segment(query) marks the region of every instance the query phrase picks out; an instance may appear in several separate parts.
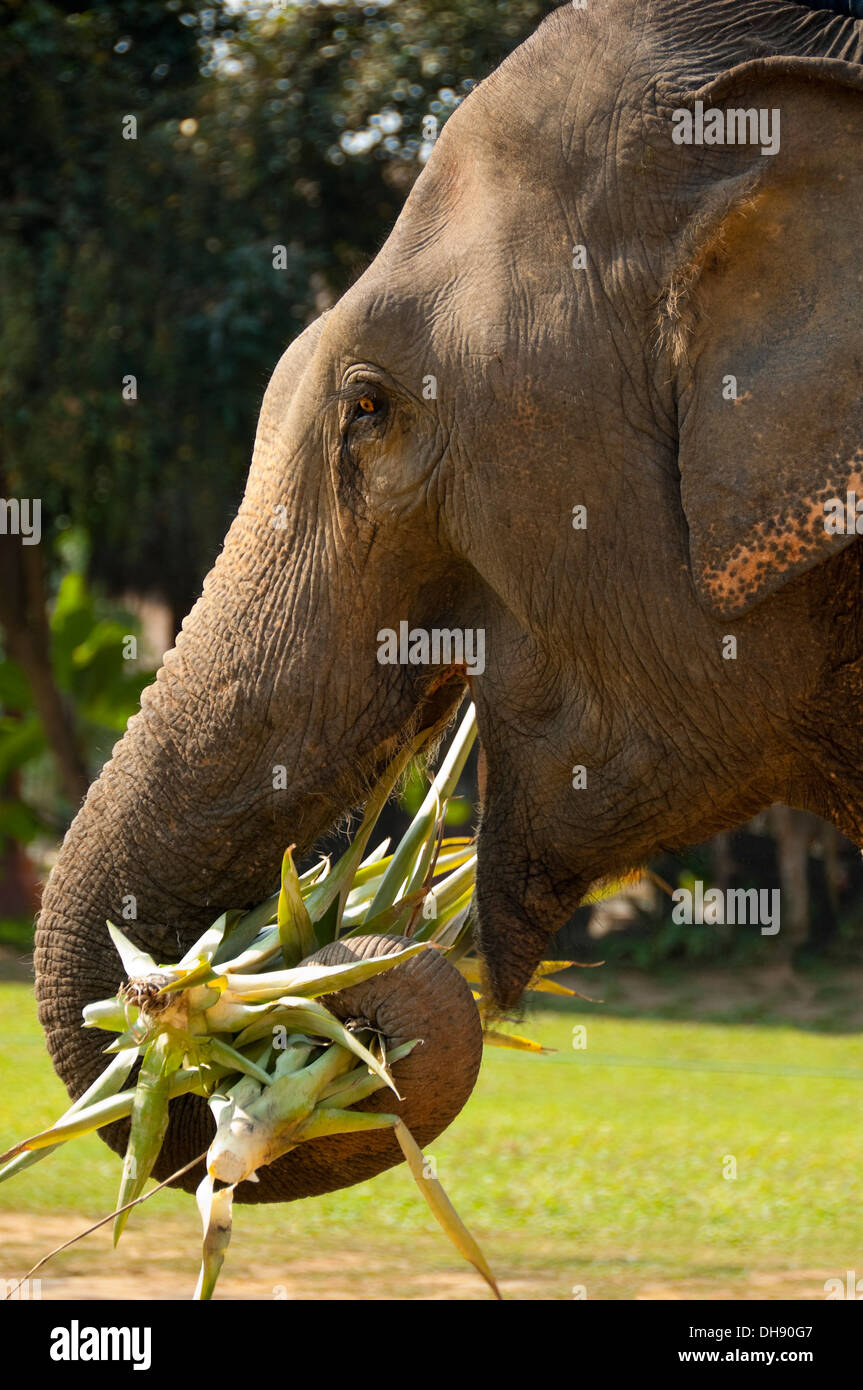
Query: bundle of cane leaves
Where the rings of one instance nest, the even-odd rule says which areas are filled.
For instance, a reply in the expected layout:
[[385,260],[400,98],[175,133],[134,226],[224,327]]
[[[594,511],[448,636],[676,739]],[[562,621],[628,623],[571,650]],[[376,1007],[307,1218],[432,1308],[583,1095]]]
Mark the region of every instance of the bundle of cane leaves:
[[[335,866],[325,858],[301,876],[289,848],[284,855],[279,892],[250,912],[225,912],[176,964],[158,964],[110,922],[107,926],[128,978],[115,996],[84,1008],[84,1026],[115,1033],[105,1071],[51,1128],[28,1138],[1,1157],[0,1182],[72,1139],[128,1117],[128,1135],[114,1225],[116,1243],[161,1154],[173,1100],[189,1094],[207,1098],[215,1129],[196,1196],[204,1228],[203,1259],[196,1297],[210,1298],[230,1237],[233,1200],[288,1200],[360,1181],[404,1159],[439,1223],[497,1294],[486,1260],[425,1165],[421,1148],[443,1131],[468,1099],[478,1072],[484,1033],[478,1008],[479,963],[468,955],[476,857],[472,840],[445,836],[446,809],[476,735],[475,718],[471,706],[405,837],[390,854],[388,841],[363,858],[376,819],[420,743],[405,748],[371,795],[354,841]],[[485,1029],[485,1041],[542,1051],[538,1044]],[[544,977],[569,962],[543,965],[531,987],[572,993]]]

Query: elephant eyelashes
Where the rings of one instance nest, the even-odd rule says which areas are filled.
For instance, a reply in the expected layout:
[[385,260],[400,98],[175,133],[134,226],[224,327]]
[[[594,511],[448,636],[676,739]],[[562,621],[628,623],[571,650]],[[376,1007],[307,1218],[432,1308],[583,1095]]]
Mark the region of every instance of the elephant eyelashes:
[[379,383],[356,377],[343,385],[337,395],[341,416],[341,437],[338,468],[342,492],[346,498],[358,495],[360,461],[359,456],[363,446],[376,442],[382,438],[389,414],[389,402]]
[[337,396],[342,411],[341,440],[339,451],[339,474],[342,491],[346,497],[357,496],[359,460],[355,450],[365,442],[369,443],[380,438],[383,432],[388,414],[388,402],[383,392],[376,383],[360,380],[352,380],[342,387]]
[[350,423],[368,420],[381,420],[385,412],[382,401],[369,394],[363,394],[354,402],[350,417]]
[[365,382],[352,382],[341,393],[342,400],[347,408],[345,428],[348,433],[356,426],[360,426],[364,435],[369,427],[373,429],[384,421],[387,414],[387,402],[380,390]]

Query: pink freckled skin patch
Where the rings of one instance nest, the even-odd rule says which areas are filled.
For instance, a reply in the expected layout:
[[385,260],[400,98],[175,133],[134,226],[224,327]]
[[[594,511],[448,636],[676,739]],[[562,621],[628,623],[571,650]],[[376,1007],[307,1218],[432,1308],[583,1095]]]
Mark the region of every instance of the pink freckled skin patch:
[[804,499],[787,499],[784,507],[767,519],[752,526],[745,539],[733,548],[726,559],[718,563],[712,557],[701,556],[700,575],[697,555],[695,559],[698,586],[704,597],[722,613],[729,616],[740,614],[778,588],[791,575],[802,572],[839,551],[857,537],[852,520],[846,530],[828,531],[826,504],[837,497],[843,500],[849,492],[863,498],[863,477],[856,459],[847,463],[848,477],[837,487],[828,487]]

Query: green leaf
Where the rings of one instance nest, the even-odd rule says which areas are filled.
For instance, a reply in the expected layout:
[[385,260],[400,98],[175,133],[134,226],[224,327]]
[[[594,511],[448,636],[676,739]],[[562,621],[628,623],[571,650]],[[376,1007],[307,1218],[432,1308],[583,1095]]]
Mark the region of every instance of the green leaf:
[[14,718],[7,716],[0,719],[0,785],[5,784],[13,772],[42,753],[47,746],[47,742],[42,723],[35,714],[23,719]]
[[125,1032],[130,1027],[126,1009],[130,1007],[125,1005],[115,996],[114,998],[99,1000],[85,1006],[82,1012],[83,1018],[83,1027],[95,1027],[108,1031]]
[[471,887],[460,899],[440,913],[430,935],[425,932],[415,931],[413,935],[418,939],[427,939],[446,953],[453,962],[471,947],[473,936],[473,921],[471,916],[473,901],[473,890]]
[[[135,1047],[119,1052],[96,1080],[69,1108],[61,1118],[65,1120],[88,1109],[98,1102],[113,1097],[123,1086],[139,1053],[139,1049]],[[61,1145],[59,1143],[31,1150],[26,1150],[6,1164],[0,1173],[1,1182],[41,1160]]]
[[223,940],[214,953],[211,963],[215,966],[239,959],[242,953],[248,950],[275,917],[278,894],[274,894],[240,917],[229,938]]
[[211,964],[216,953],[225,941],[230,939],[232,929],[247,915],[238,909],[229,909],[218,918],[189,950],[179,962],[176,968],[180,970],[193,968],[199,961]]
[[103,1049],[104,1054],[117,1053],[129,1047],[139,1047],[146,1043],[150,1030],[150,1023],[146,1019],[139,1015],[127,1031],[118,1035],[113,1042]]
[[317,964],[296,967],[292,970],[255,976],[228,976],[228,987],[248,1002],[267,1002],[286,995],[308,998],[330,993],[359,983],[392,969],[401,962],[428,948],[425,943],[408,943],[404,948],[387,955],[372,957],[328,966]]
[[431,791],[398,846],[392,858],[368,910],[367,918],[370,922],[379,914],[387,910],[403,892],[408,891],[412,876],[411,872],[418,859],[427,858],[426,868],[431,860],[435,844],[440,808],[440,801],[433,786]]
[[340,908],[339,899],[335,898],[324,912],[315,922],[315,930],[316,938],[320,946],[326,945],[335,940],[340,920]]
[[29,683],[21,667],[8,657],[0,660],[0,706],[18,713],[26,712],[32,705],[32,696]]
[[130,1090],[117,1095],[105,1098],[74,1113],[68,1112],[49,1128],[25,1139],[0,1156],[0,1163],[4,1163],[25,1151],[41,1149],[60,1144],[89,1133],[131,1113],[134,1092]]
[[435,1177],[428,1175],[426,1162],[422,1152],[402,1120],[395,1117],[395,1134],[419,1189],[437,1221],[459,1251],[479,1272],[497,1298],[501,1297],[497,1284],[479,1246],[458,1215],[440,1183]]
[[[348,1108],[382,1088],[384,1084],[379,1078],[358,1065],[345,1075],[335,1078],[322,1092],[319,1098],[320,1102],[332,1101],[340,1108]],[[422,1040],[416,1039],[395,1047],[387,1054],[386,1062],[389,1068],[412,1051],[414,1047],[421,1044]]]
[[[428,739],[431,730],[424,730],[397,754],[367,800],[362,821],[353,842],[324,881],[313,888],[306,898],[306,903],[311,920],[317,924],[334,901],[339,903],[336,928],[356,872],[359,867],[367,842],[385,804],[410,760]],[[321,942],[321,933],[317,931],[317,938]]]
[[419,889],[406,897],[400,898],[398,902],[386,908],[373,917],[367,918],[356,926],[338,936],[340,941],[348,941],[351,937],[379,934],[403,935],[416,910],[424,901],[426,894],[423,889]]
[[331,1039],[351,1051],[362,1060],[398,1095],[397,1090],[385,1067],[375,1059],[365,1046],[350,1032],[322,1005],[312,999],[280,999],[277,1003],[264,1009],[261,1018],[249,1025],[235,1040],[238,1050],[247,1043],[272,1034],[273,1030],[280,1025],[291,1031],[303,1032]]
[[289,968],[316,951],[317,945],[314,929],[303,897],[299,880],[292,856],[293,846],[289,846],[283,857],[281,879],[281,887],[277,910],[277,921],[280,941],[285,965]]
[[225,1187],[216,1193],[213,1179],[208,1172],[195,1192],[203,1227],[202,1264],[194,1296],[194,1300],[203,1301],[211,1300],[232,1234],[232,1211],[233,1187]]
[[359,1112],[351,1110],[318,1106],[306,1120],[301,1123],[295,1132],[294,1139],[297,1143],[338,1134],[392,1128],[395,1120],[395,1116],[377,1113]]
[[255,1079],[262,1085],[267,1086],[271,1083],[272,1077],[262,1068],[222,1039],[215,1037],[210,1037],[203,1045],[216,1063],[227,1069],[232,1068],[236,1071]]
[[422,882],[432,859],[442,804],[452,795],[476,737],[475,707],[471,704],[456,732],[441,766],[408,830],[397,847],[368,912],[368,921],[392,905],[401,892],[408,891]]
[[128,979],[132,979],[158,973],[156,963],[150,955],[134,945],[119,928],[109,921],[106,924],[112,941],[120,957]]
[[[20,1142],[0,1157],[0,1163],[4,1163],[27,1151],[43,1150],[82,1136],[131,1114],[136,1092],[133,1088],[116,1095],[111,1095],[87,1105],[79,1111],[73,1107],[51,1127]],[[217,1068],[195,1067],[176,1071],[170,1079],[170,1098],[197,1090],[202,1094],[223,1072]]]
[[381,865],[388,862],[387,851],[392,840],[388,836],[375,847],[362,862],[354,880],[355,884],[363,881],[363,875],[381,869]]
[[36,811],[20,800],[0,800],[0,845],[10,840],[20,845],[28,844],[38,835],[47,828],[46,823]]
[[[271,923],[276,923],[277,911],[280,892],[272,895],[256,907],[245,913],[216,952],[212,962],[214,966],[229,964],[232,969],[242,969],[248,964],[260,964],[277,953],[280,948],[280,943],[277,926],[271,931],[267,930]],[[325,857],[298,878],[305,898],[314,886],[329,874],[329,858]]]
[[[122,1208],[140,1196],[156,1161],[167,1129],[171,1075],[178,1070],[182,1056],[168,1035],[159,1033],[148,1046],[143,1058],[135,1090],[129,1137],[125,1156],[117,1206]],[[131,1213],[127,1211],[119,1211],[114,1223],[114,1241],[115,1247]]]
[[430,916],[424,904],[421,923],[413,929],[412,937],[417,940],[438,939],[442,928],[470,904],[475,884],[477,859],[474,852],[468,860],[437,883],[426,896],[426,902],[434,914]]

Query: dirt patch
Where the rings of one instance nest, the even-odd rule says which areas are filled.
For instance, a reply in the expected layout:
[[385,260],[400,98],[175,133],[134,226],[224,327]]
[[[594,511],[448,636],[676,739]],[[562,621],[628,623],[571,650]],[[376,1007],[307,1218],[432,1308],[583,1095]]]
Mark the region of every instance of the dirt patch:
[[[434,1236],[418,1232],[408,1255],[397,1241],[393,1247],[383,1239],[361,1242],[351,1248],[323,1248],[320,1241],[286,1229],[266,1236],[236,1232],[215,1297],[221,1301],[435,1301],[488,1300],[489,1294],[481,1280]],[[163,1220],[156,1226],[127,1227],[118,1251],[113,1250],[108,1226],[58,1256],[35,1275],[30,1297],[81,1302],[190,1300],[198,1273],[197,1227],[191,1208],[188,1221]],[[676,1280],[656,1269],[639,1268],[630,1251],[610,1247],[594,1253],[582,1274],[592,1297],[601,1286],[604,1297],[624,1301],[681,1301],[824,1300],[826,1280],[836,1274],[835,1269],[712,1269],[710,1252],[694,1252],[690,1268]],[[68,1215],[11,1213],[2,1218],[0,1280],[19,1279],[37,1259],[87,1226],[88,1217],[80,1212]],[[540,1248],[526,1254],[511,1252],[495,1266],[502,1293],[507,1300],[558,1301],[573,1299],[569,1259],[549,1249],[547,1264]]]
[[758,1301],[762,1300],[823,1301],[825,1297],[825,1281],[836,1275],[834,1270],[819,1269],[787,1270],[755,1271],[735,1281],[705,1275],[697,1278],[688,1277],[672,1283],[658,1281],[646,1283],[640,1292],[635,1296],[638,1301]]
[[[332,1251],[311,1247],[298,1250],[293,1241],[273,1239],[269,1250],[249,1252],[238,1232],[219,1282],[217,1297],[221,1300],[257,1300],[280,1301],[319,1299],[338,1301],[394,1299],[421,1300],[482,1300],[490,1297],[483,1283],[469,1268],[461,1269],[454,1251],[450,1268],[436,1268],[424,1259],[426,1241],[419,1240],[420,1259],[388,1258],[385,1249]],[[190,1300],[198,1275],[197,1226],[191,1210],[189,1223],[165,1222],[150,1230],[127,1228],[117,1252],[112,1249],[110,1230],[107,1226],[61,1254],[32,1276],[30,1296],[47,1300],[101,1301],[106,1300]],[[0,1275],[7,1289],[50,1250],[84,1229],[88,1223],[86,1215],[9,1214],[1,1218],[3,1257]],[[549,1271],[548,1277],[511,1278],[504,1281],[508,1298],[539,1298],[559,1296],[559,1283]],[[438,1248],[433,1260],[442,1266],[450,1263],[447,1250]]]

